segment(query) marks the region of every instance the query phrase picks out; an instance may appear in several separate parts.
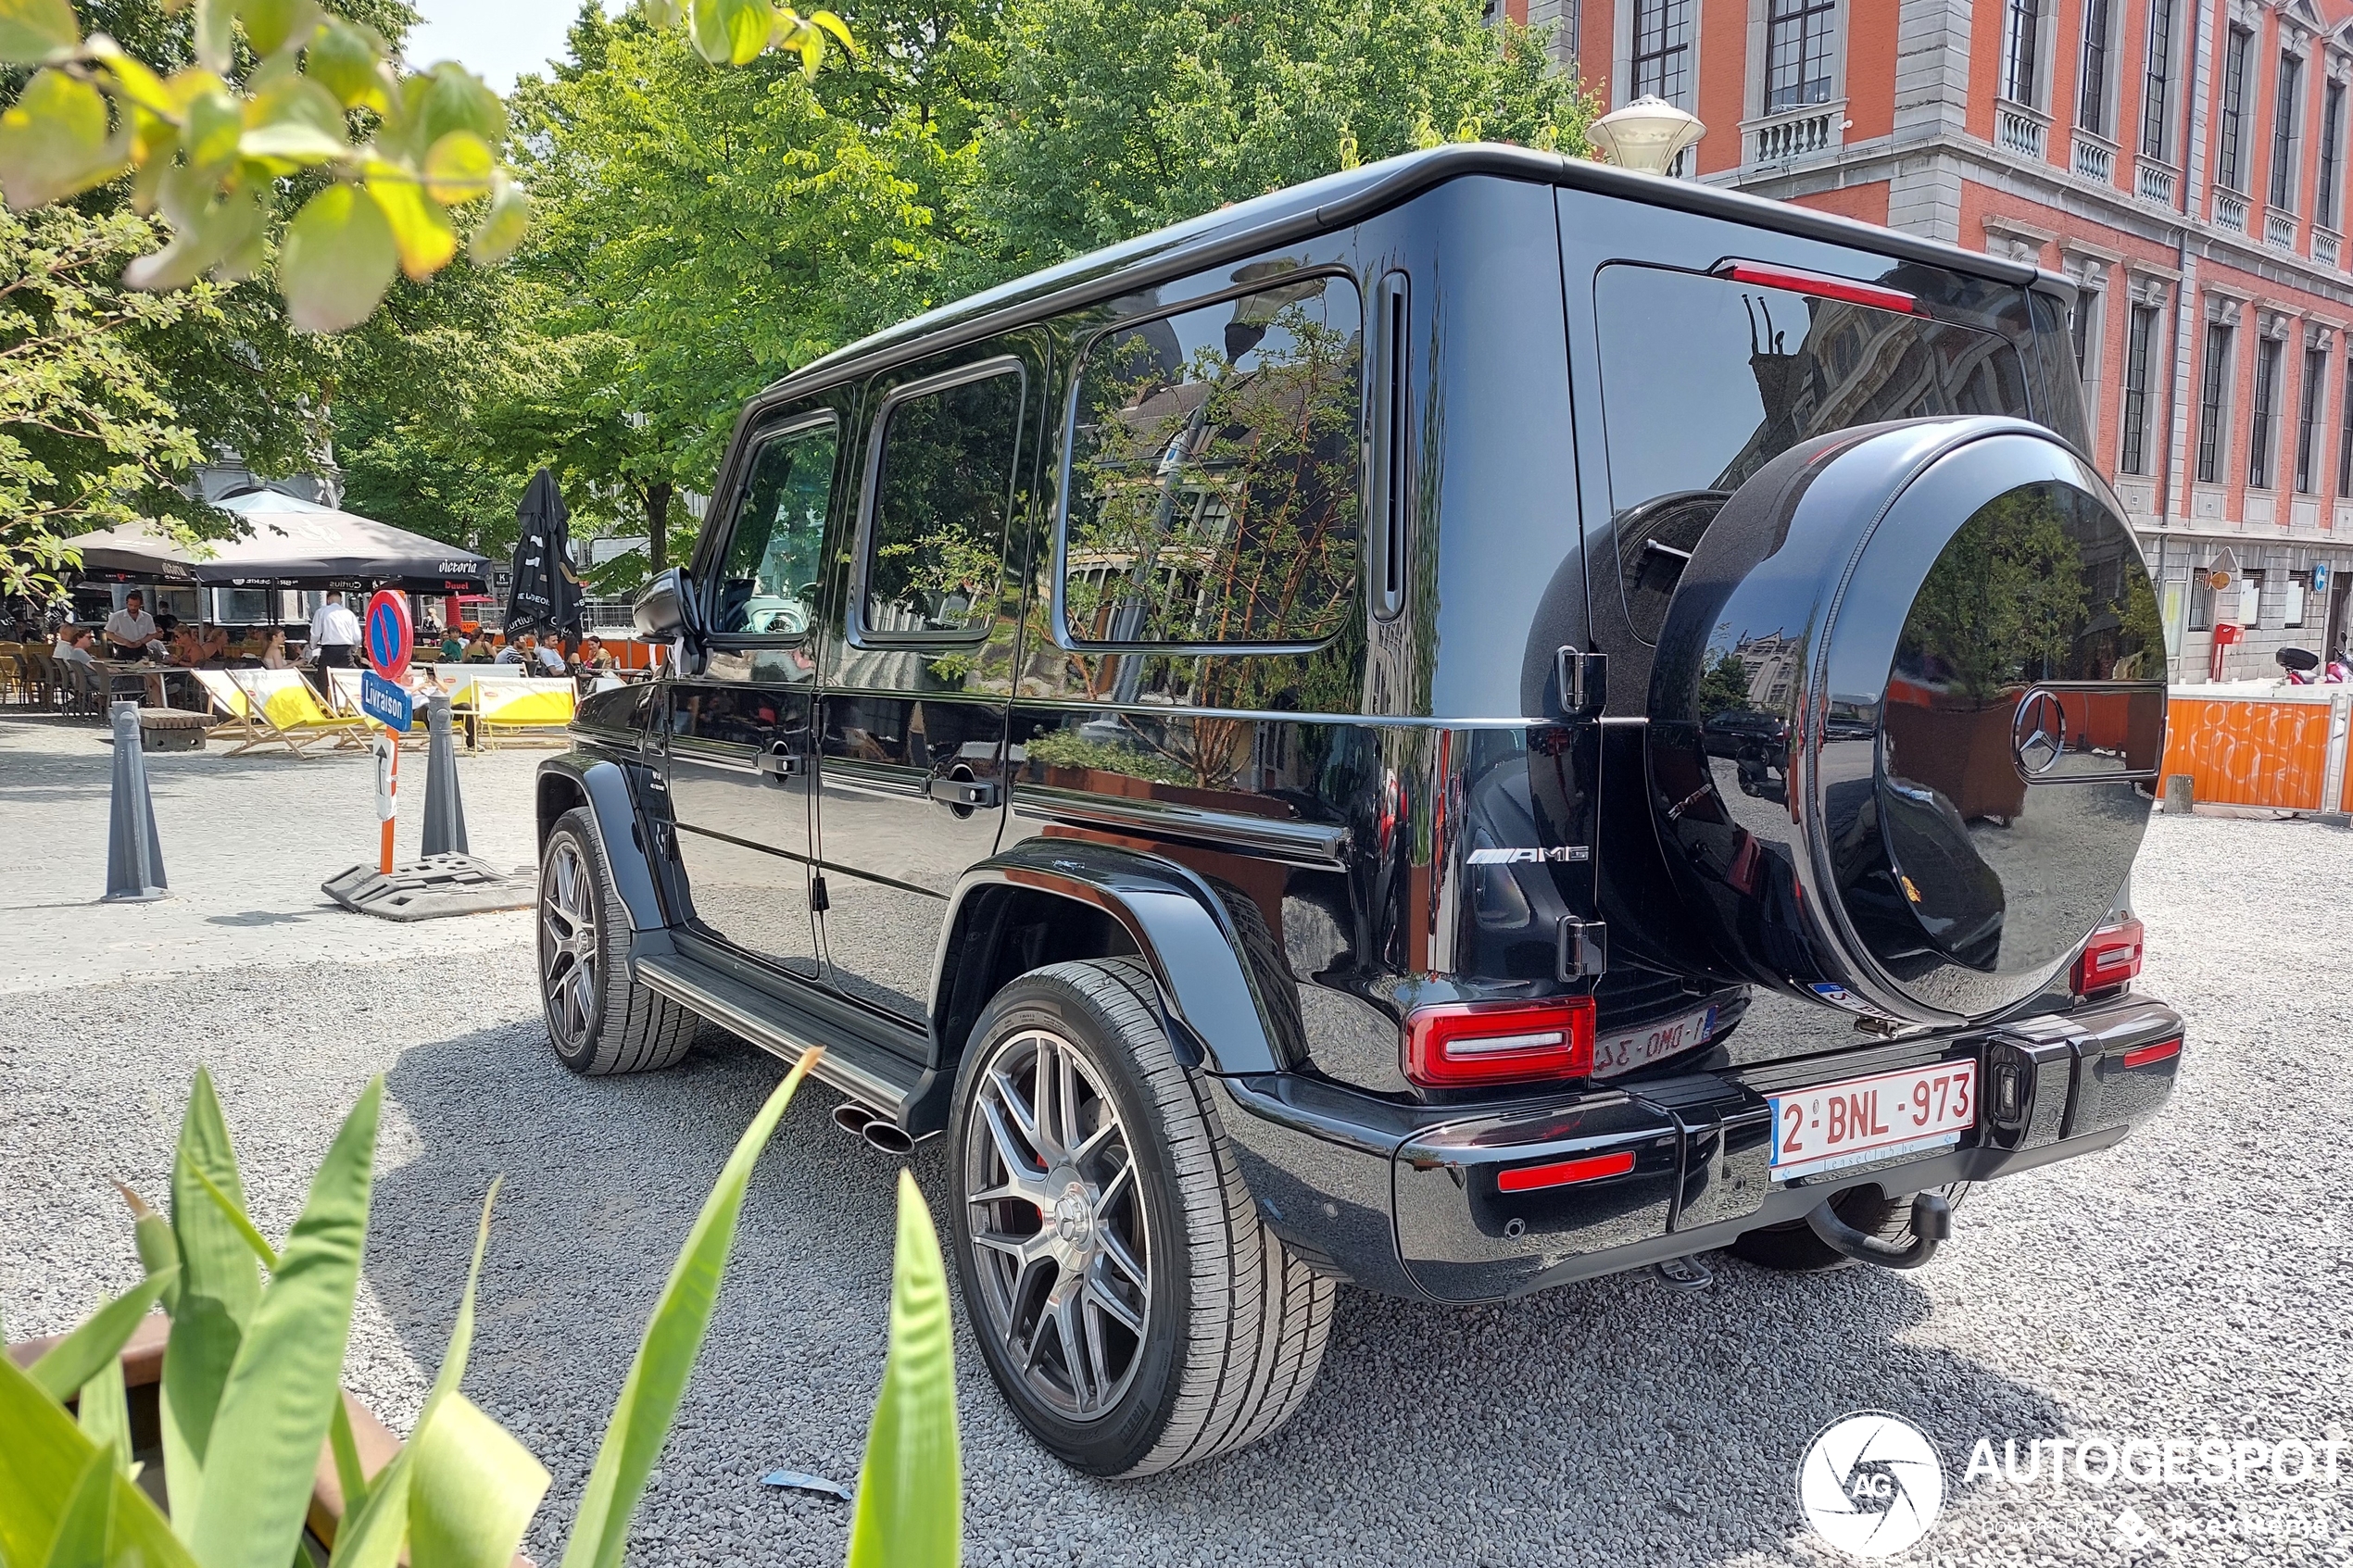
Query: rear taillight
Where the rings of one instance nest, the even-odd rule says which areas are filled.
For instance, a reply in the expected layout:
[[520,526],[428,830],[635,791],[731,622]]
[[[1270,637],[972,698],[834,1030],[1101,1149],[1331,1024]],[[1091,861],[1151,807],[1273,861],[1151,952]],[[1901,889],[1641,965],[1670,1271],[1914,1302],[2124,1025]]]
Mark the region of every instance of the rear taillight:
[[2175,1037],[2128,1050],[2120,1057],[2123,1067],[2129,1070],[2158,1064],[2179,1056],[2183,1047],[2183,1038]]
[[1540,1190],[1623,1174],[1632,1170],[1636,1158],[1632,1151],[1625,1150],[1501,1171],[1496,1181],[1501,1192]]
[[2079,957],[2072,972],[2071,989],[2076,996],[2087,996],[2124,985],[2139,973],[2143,960],[2144,929],[2137,918],[2128,916],[2122,922],[2094,932]]
[[1594,1042],[1594,1004],[1589,997],[1540,1001],[1449,1004],[1419,1009],[1407,1017],[1404,1033],[1404,1071],[1410,1081],[1426,1087],[1454,1087],[1587,1076],[1592,1072]]

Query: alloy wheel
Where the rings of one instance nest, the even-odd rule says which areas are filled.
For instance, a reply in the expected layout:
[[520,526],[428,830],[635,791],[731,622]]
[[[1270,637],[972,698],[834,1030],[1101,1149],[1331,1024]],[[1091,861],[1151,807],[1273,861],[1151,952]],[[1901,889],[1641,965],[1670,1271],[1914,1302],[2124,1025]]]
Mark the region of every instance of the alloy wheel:
[[1151,1314],[1151,1240],[1130,1138],[1100,1075],[1072,1042],[1045,1030],[1026,1030],[1000,1042],[979,1073],[963,1147],[967,1226],[985,1322],[1031,1395],[1066,1419],[1084,1422],[1105,1416],[1125,1394],[1142,1359]]
[[587,864],[578,845],[569,836],[559,835],[551,847],[541,880],[539,943],[543,997],[551,1031],[566,1054],[578,1054],[591,1035],[598,996],[598,943]]

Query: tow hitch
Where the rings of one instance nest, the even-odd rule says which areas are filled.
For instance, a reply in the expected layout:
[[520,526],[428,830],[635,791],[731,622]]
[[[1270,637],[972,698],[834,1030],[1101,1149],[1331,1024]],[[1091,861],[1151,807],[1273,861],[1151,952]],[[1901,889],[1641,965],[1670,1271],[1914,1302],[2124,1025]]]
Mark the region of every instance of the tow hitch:
[[1951,1235],[1951,1209],[1945,1198],[1925,1191],[1915,1196],[1911,1206],[1911,1227],[1914,1238],[1908,1246],[1898,1247],[1849,1224],[1837,1215],[1830,1199],[1825,1199],[1806,1215],[1806,1224],[1824,1244],[1848,1259],[1896,1270],[1915,1269],[1929,1261],[1940,1243]]

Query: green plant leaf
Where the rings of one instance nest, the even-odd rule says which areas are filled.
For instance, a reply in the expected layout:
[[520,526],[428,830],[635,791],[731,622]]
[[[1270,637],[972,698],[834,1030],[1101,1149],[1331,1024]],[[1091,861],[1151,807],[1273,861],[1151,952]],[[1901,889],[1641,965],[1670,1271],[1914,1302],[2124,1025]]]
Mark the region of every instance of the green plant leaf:
[[16,103],[0,115],[0,182],[10,208],[19,211],[40,207],[106,182],[127,167],[131,128],[126,116],[120,134],[110,134],[105,95],[91,83],[46,68],[36,72]]
[[304,164],[325,162],[350,155],[354,150],[348,138],[340,100],[327,88],[307,77],[292,76],[272,82],[244,106],[238,151],[247,157],[282,157]]
[[751,1172],[797,1087],[821,1054],[812,1048],[799,1060],[742,1135],[688,1234],[626,1377],[585,1490],[562,1562],[562,1568],[621,1568],[630,1520],[661,1449],[711,1319]]
[[117,1467],[116,1457],[110,1449],[99,1448],[91,1454],[75,1481],[60,1514],[58,1524],[44,1561],[47,1568],[104,1568],[108,1559],[107,1548]]
[[[100,1450],[65,1411],[5,1355],[0,1355],[0,1433],[6,1433],[5,1462],[0,1462],[0,1561],[12,1565],[44,1563],[73,1490]],[[195,1561],[173,1537],[169,1524],[144,1493],[118,1474],[113,1482],[113,1561],[125,1565],[142,1562],[145,1568],[195,1568]]]
[[[214,1414],[242,1337],[243,1326],[261,1294],[259,1273],[245,1240],[196,1176],[199,1170],[242,1208],[243,1191],[233,1148],[208,1071],[199,1066],[192,1085],[175,1153],[171,1183],[171,1227],[179,1253],[178,1298],[166,1353],[159,1399],[167,1485],[171,1494],[175,1528],[191,1529],[201,1493],[205,1461]],[[143,263],[157,264],[185,248],[177,241],[164,252],[134,261],[125,277],[136,287],[172,286],[147,282]]]
[[381,82],[375,69],[384,53],[379,38],[361,25],[331,16],[307,46],[306,75],[334,95],[344,107],[384,107]]
[[126,1387],[120,1358],[107,1361],[98,1372],[80,1387],[76,1399],[76,1421],[81,1431],[95,1445],[112,1448],[118,1468],[130,1477],[133,1473],[132,1456],[134,1446],[131,1431]]
[[219,1207],[262,1268],[274,1273],[279,1265],[279,1255],[239,1205],[211,1177],[199,1168],[193,1173],[203,1190]]
[[372,313],[389,287],[400,260],[392,226],[378,200],[355,185],[336,184],[314,196],[289,225],[278,259],[278,282],[295,324],[304,331],[333,333],[357,324]]
[[502,173],[493,173],[493,202],[470,241],[470,255],[476,265],[490,266],[502,260],[518,247],[529,230],[532,202],[523,188],[509,181]]
[[[333,1547],[330,1568],[392,1568],[407,1535],[416,1446],[413,1439],[379,1473],[356,1513],[347,1508]],[[442,1404],[458,1392],[471,1351],[475,1299],[494,1209],[502,1178],[495,1178],[484,1202],[466,1283],[439,1371],[422,1410],[412,1439],[424,1432]]]
[[677,27],[686,18],[686,8],[680,0],[638,0],[637,11],[648,27],[659,31]]
[[364,1505],[370,1487],[364,1466],[358,1451],[356,1435],[351,1424],[346,1400],[339,1398],[333,1408],[329,1435],[329,1446],[335,1470],[344,1517],[353,1516]]
[[319,19],[319,9],[312,0],[240,0],[237,8],[248,39],[257,55],[267,57],[277,54],[288,42],[308,36]]
[[549,1474],[522,1444],[462,1395],[452,1390],[417,1433],[408,1512],[412,1561],[436,1568],[507,1568],[550,1480]]
[[[304,1209],[281,1252],[281,1263],[251,1316],[219,1402],[206,1461],[208,1475],[195,1524],[185,1535],[194,1554],[210,1568],[279,1568],[292,1561],[300,1537],[314,1471],[340,1394],[339,1381],[363,1248],[383,1086],[372,1079],[346,1118],[312,1181]],[[211,1477],[233,1475],[235,1485],[213,1484]]]
[[199,63],[208,70],[224,78],[234,66],[234,37],[235,0],[195,0],[193,40]]
[[900,1170],[889,1351],[862,1462],[848,1562],[850,1568],[954,1568],[961,1555],[961,1481],[950,1320],[941,1253],[927,1206],[911,1173]]
[[422,79],[422,92],[415,100],[414,116],[419,134],[415,145],[419,154],[453,131],[469,130],[495,147],[505,141],[509,120],[503,102],[479,78],[454,62],[446,61],[435,64]]
[[810,23],[835,36],[846,51],[854,56],[860,55],[862,50],[848,26],[838,15],[829,9],[820,9],[811,13],[808,19]]
[[772,0],[693,0],[689,17],[691,39],[698,53],[712,64],[744,64],[757,57],[767,47],[776,17]]
[[415,175],[395,166],[381,166],[384,172],[370,171],[366,189],[381,207],[396,246],[401,267],[415,281],[431,277],[454,257],[458,245],[458,233],[447,212],[425,194]]
[[72,50],[81,41],[80,26],[69,0],[0,0],[0,65],[37,64],[57,50]]
[[52,1347],[29,1369],[34,1381],[61,1403],[108,1364],[117,1362],[123,1348],[175,1277],[172,1272],[147,1277],[141,1284],[110,1301]]
[[484,195],[489,191],[495,157],[488,144],[474,132],[462,129],[444,134],[428,149],[423,165],[427,194],[436,202],[454,205]]

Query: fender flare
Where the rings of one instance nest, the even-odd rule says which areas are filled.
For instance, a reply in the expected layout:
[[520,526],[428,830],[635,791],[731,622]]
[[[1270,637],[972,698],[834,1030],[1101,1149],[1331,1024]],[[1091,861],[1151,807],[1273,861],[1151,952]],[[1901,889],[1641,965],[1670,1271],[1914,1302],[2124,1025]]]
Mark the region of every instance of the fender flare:
[[671,923],[663,910],[656,875],[648,849],[648,836],[639,818],[630,781],[622,765],[610,760],[585,760],[572,753],[542,761],[535,787],[541,841],[560,812],[546,809],[552,780],[561,780],[551,787],[577,797],[588,809],[633,932],[666,929]]
[[[1002,885],[1026,888],[1092,905],[1125,927],[1158,982],[1164,1019],[1181,1055],[1200,1060],[1213,1074],[1254,1074],[1286,1071],[1293,1054],[1269,1007],[1245,938],[1217,891],[1203,878],[1185,866],[1137,851],[1076,839],[1036,837],[967,869],[951,897],[934,965],[935,1018],[947,1018],[954,981],[953,965],[971,902],[983,890]],[[962,1042],[939,1042],[950,1051]]]

